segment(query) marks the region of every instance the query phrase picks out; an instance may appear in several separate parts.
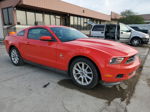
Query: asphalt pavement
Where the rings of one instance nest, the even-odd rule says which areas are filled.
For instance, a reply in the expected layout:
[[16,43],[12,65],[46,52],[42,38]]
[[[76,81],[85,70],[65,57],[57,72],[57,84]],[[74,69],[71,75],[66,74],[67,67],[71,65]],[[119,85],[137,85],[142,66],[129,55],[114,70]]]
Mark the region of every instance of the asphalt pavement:
[[111,87],[106,87],[99,84],[97,87],[91,90],[87,90],[76,87],[72,82],[66,73],[57,70],[51,69],[47,69],[38,66],[27,64],[23,66],[16,67],[11,63],[7,53],[4,46],[0,44],[0,112],[128,112],[149,112],[150,106],[150,74],[149,70],[150,66],[150,59],[149,48],[148,46],[138,47],[136,48],[139,52],[140,57],[142,61],[142,64],[140,68],[137,72],[137,75],[131,79],[119,85]]

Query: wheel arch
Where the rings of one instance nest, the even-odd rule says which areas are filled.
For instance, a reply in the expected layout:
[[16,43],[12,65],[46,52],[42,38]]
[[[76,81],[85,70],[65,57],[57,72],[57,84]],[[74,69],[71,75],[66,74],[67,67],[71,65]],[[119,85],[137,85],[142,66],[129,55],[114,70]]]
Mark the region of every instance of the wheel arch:
[[[8,51],[8,52],[10,56],[10,52],[12,48],[14,48],[18,50],[19,51],[19,49],[14,45],[10,45]],[[21,52],[19,52],[19,53],[20,53]]]
[[75,56],[70,59],[68,66],[68,73],[70,76],[69,69],[70,71],[70,66],[73,61],[78,58],[84,58],[89,60],[93,63],[96,68],[97,71],[99,75],[99,79],[101,80],[102,78],[101,77],[101,73],[96,63],[90,58],[86,56],[78,55],[79,56]]
[[142,38],[138,36],[135,36],[130,39],[130,44],[131,42],[134,38],[137,38],[141,40],[141,42],[143,42]]
[[10,54],[10,50],[13,48],[17,48],[16,49],[18,48],[14,45],[10,45],[8,50]]

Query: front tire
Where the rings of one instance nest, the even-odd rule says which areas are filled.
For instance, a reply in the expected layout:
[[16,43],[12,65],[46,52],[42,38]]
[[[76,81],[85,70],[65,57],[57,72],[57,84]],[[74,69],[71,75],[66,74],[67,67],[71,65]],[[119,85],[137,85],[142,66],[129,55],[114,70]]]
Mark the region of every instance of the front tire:
[[75,84],[80,87],[83,88],[89,89],[93,88],[98,84],[99,80],[99,74],[97,69],[95,65],[96,64],[92,64],[94,63],[88,59],[84,58],[78,58],[76,59],[72,62],[70,66],[70,71],[69,69],[71,77],[74,83]]
[[142,42],[140,38],[133,38],[131,41],[131,45],[134,46],[139,46],[143,43]]
[[24,64],[23,60],[19,52],[16,48],[13,47],[13,49],[12,47],[9,53],[11,61],[14,65],[19,66]]

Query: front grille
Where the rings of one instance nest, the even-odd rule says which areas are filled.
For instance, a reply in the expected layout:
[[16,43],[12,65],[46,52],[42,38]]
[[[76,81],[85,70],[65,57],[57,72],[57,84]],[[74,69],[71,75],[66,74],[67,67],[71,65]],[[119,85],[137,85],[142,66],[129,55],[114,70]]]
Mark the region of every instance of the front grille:
[[128,64],[134,61],[135,59],[135,57],[136,55],[129,57],[127,61],[126,60],[126,64]]

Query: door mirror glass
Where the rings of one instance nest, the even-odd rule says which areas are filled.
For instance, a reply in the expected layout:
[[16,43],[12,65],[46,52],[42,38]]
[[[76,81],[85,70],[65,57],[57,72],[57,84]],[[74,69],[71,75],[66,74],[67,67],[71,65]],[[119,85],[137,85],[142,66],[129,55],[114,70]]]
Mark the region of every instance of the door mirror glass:
[[46,41],[52,41],[52,37],[48,36],[43,36],[39,38],[41,39],[39,40]]

